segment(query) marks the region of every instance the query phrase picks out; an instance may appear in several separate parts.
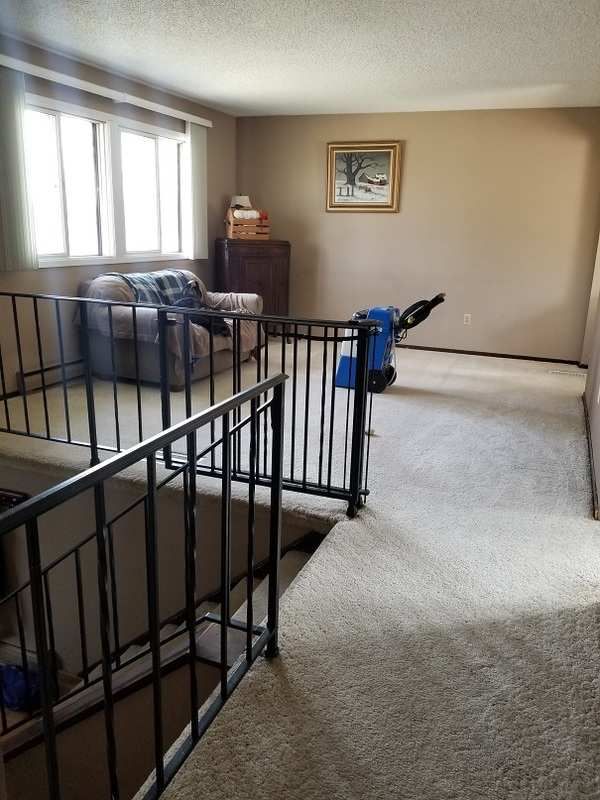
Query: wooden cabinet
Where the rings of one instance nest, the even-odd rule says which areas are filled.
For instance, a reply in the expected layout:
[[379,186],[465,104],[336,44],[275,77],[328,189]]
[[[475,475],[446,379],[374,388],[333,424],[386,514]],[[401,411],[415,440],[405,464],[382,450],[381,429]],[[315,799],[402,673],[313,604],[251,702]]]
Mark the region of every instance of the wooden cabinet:
[[218,238],[215,243],[215,277],[217,291],[246,292],[262,295],[264,306],[262,311],[266,314],[287,315],[289,308],[289,281],[290,243],[286,241],[266,240],[256,242],[245,240]]

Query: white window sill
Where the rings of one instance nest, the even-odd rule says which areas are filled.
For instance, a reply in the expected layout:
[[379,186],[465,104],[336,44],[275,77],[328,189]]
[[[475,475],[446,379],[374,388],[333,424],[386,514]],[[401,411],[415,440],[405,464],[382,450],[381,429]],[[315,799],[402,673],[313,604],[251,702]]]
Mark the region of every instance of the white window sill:
[[186,260],[190,257],[183,253],[171,253],[167,254],[149,253],[140,253],[136,254],[129,254],[121,256],[99,256],[77,257],[50,257],[46,258],[42,257],[38,260],[40,269],[71,267],[81,267],[103,265],[114,265],[132,263],[142,263],[160,261],[175,261]]

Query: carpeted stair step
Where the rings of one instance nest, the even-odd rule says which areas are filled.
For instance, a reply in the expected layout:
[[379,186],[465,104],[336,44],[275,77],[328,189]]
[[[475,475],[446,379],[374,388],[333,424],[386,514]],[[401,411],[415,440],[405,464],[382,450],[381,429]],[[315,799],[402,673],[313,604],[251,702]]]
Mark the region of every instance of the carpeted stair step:
[[[279,573],[279,593],[281,597],[310,558],[312,554],[297,550],[290,550],[281,558]],[[266,578],[256,584],[253,594],[253,615],[256,623],[261,621],[267,616],[268,594],[268,579]],[[244,592],[244,601],[233,614],[234,619],[246,622],[247,604]]]
[[[118,692],[135,684],[150,673],[151,667],[151,655],[147,642],[130,645],[121,655],[120,667],[112,676],[113,691]],[[102,668],[101,663],[89,673],[88,680],[91,685],[77,695],[68,698],[55,709],[56,721],[64,721],[103,699]],[[161,642],[173,636],[171,640],[161,645],[161,661],[163,665],[173,661],[187,651],[188,643],[186,622],[178,624],[166,623],[160,630]],[[216,623],[206,622],[196,630],[197,653],[200,658],[216,662],[220,659],[220,626]],[[280,596],[284,593],[312,554],[292,549],[284,555],[280,563]],[[0,740],[7,751],[25,743],[40,730],[40,720],[33,720],[19,727]],[[266,617],[268,597],[268,578],[254,580],[253,602],[255,623],[260,623]],[[230,591],[230,606],[233,618],[242,622],[246,620],[246,580],[242,578]],[[244,651],[246,643],[246,632],[229,628],[228,636],[228,666],[232,665]],[[197,609],[197,617],[207,612],[220,613],[220,605],[213,602],[204,602]],[[84,684],[79,677],[70,676],[68,683],[63,689],[62,694]]]

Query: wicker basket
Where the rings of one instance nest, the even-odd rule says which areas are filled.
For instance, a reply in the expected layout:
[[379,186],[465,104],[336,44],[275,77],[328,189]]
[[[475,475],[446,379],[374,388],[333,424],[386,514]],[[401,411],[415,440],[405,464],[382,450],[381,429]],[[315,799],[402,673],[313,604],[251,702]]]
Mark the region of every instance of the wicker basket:
[[238,219],[233,216],[233,209],[229,208],[227,212],[227,216],[225,222],[225,234],[227,238],[234,239],[259,240],[268,240],[270,237],[270,223],[269,219]]

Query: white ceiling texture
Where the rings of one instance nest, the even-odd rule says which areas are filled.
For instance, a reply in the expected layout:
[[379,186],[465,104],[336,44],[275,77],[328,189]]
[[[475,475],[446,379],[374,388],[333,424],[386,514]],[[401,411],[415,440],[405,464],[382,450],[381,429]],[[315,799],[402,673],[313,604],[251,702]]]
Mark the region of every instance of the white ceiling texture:
[[299,114],[577,106],[600,106],[600,0],[0,0],[0,31],[169,90],[238,115]]

